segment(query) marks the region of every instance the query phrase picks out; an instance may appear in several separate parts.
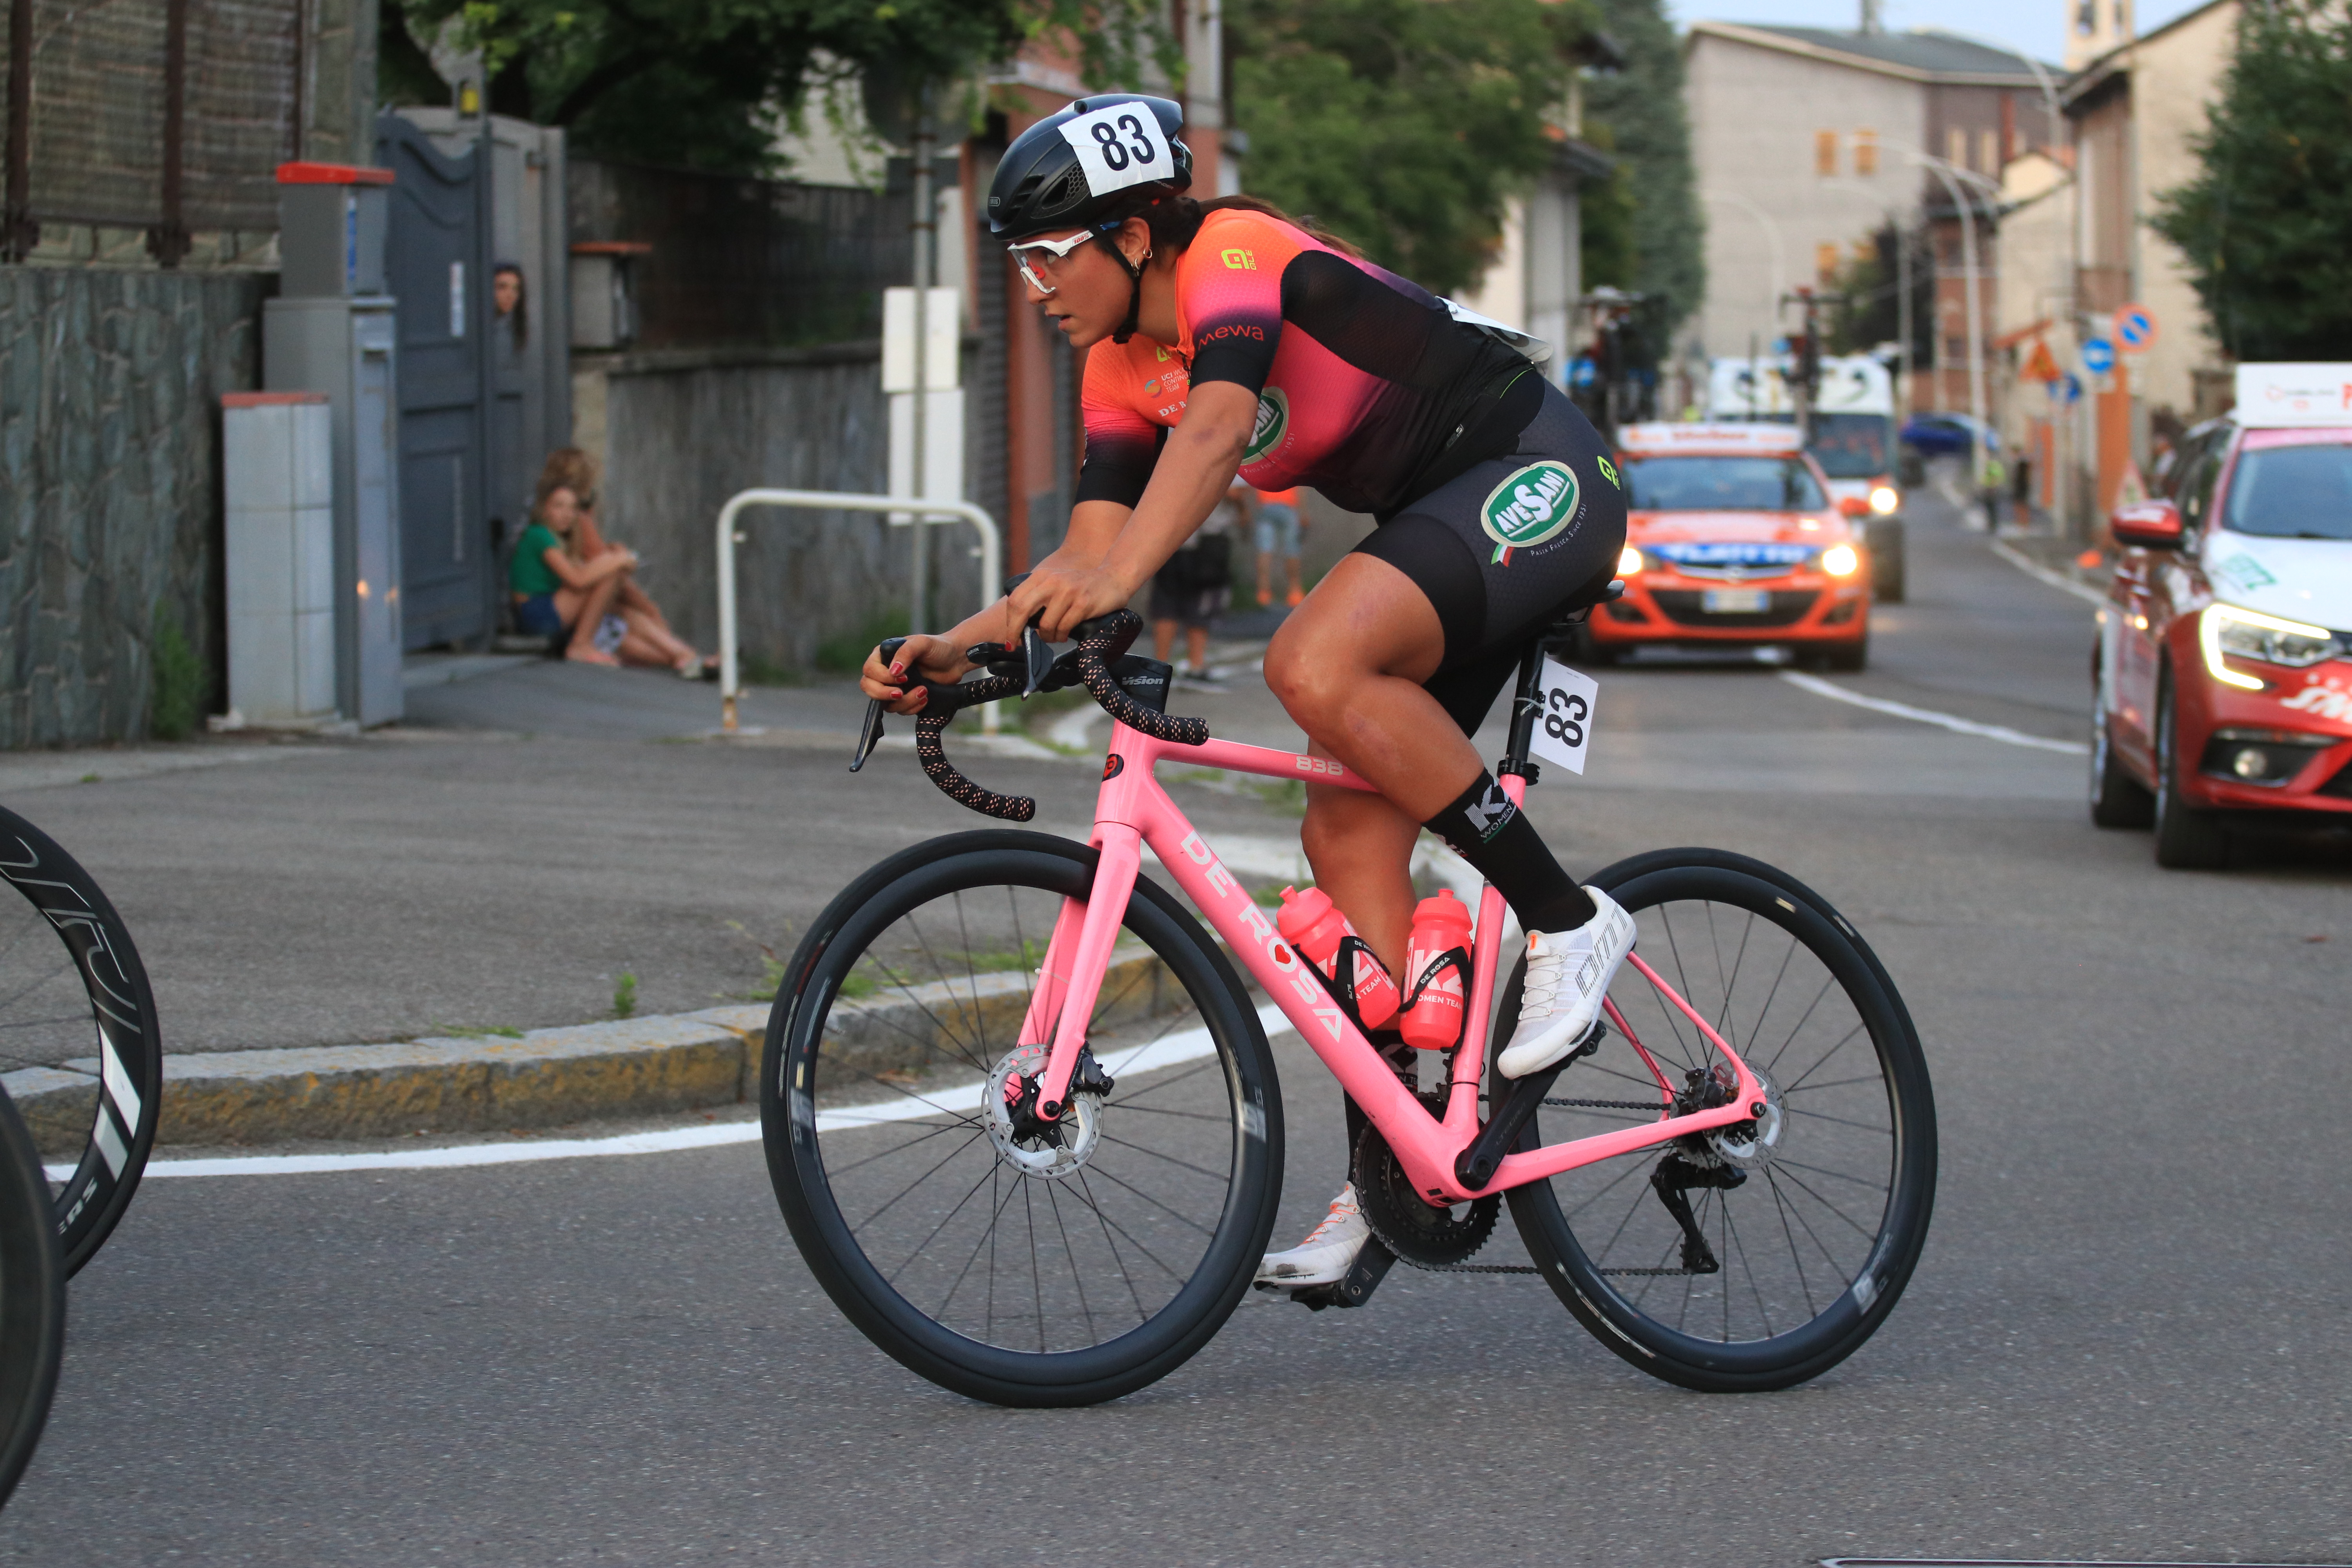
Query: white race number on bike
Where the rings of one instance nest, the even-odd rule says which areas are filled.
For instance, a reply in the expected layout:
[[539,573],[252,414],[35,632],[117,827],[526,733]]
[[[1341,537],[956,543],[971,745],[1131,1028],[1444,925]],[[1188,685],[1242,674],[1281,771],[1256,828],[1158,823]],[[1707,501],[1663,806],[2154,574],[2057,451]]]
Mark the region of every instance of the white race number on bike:
[[1127,101],[1075,117],[1061,126],[1063,135],[1077,153],[1091,195],[1097,196],[1142,183],[1170,177],[1174,162],[1155,114],[1148,105]]
[[1530,751],[1538,758],[1551,762],[1580,775],[1584,771],[1593,723],[1598,685],[1591,678],[1546,656],[1539,675],[1539,696],[1544,706],[1537,721]]

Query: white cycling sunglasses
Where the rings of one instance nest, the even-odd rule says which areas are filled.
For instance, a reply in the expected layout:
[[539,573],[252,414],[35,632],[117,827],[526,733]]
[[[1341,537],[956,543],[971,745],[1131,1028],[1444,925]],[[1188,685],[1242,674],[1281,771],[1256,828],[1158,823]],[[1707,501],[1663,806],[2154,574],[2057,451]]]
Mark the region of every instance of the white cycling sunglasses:
[[1006,248],[1015,260],[1021,274],[1029,285],[1044,295],[1050,296],[1058,291],[1033,266],[1024,252],[1037,250],[1050,253],[1056,263],[1065,259],[1076,248],[1096,237],[1094,231],[1088,230],[1060,240],[1035,240],[1009,244]]

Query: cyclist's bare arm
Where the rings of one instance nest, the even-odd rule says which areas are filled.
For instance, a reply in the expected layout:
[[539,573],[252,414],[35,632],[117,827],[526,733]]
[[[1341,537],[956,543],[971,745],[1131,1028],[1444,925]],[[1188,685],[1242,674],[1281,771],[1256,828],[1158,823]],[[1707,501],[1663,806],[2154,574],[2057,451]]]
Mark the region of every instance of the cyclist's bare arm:
[[963,650],[980,642],[1013,643],[1031,616],[1039,616],[1043,635],[1058,642],[1079,621],[1121,607],[1202,523],[1233,483],[1255,421],[1257,396],[1235,382],[1212,382],[1194,388],[1184,417],[1171,431],[1139,503],[1131,509],[1108,501],[1084,501],[1075,508],[1066,539],[1013,593],[943,635],[908,637],[887,666],[877,649],[862,671],[861,689],[870,697],[895,699],[894,711],[919,711],[922,694],[906,697],[903,681],[910,674],[940,681],[958,679],[971,668]]

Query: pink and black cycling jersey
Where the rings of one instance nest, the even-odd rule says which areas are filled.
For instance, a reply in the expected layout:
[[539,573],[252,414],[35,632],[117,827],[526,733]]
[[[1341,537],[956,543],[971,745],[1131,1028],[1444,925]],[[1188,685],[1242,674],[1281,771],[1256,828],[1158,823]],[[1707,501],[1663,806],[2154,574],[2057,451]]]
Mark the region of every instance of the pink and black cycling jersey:
[[1525,359],[1485,333],[1455,321],[1434,296],[1405,279],[1328,247],[1291,224],[1249,210],[1213,210],[1174,268],[1178,341],[1163,345],[1137,333],[1124,346],[1104,339],[1089,351],[1082,391],[1087,448],[1076,499],[1135,505],[1144,492],[1166,432],[1181,419],[1192,387],[1209,381],[1231,381],[1258,395],[1258,414],[1239,476],[1262,492],[1310,485],[1344,509],[1388,516],[1481,451],[1452,450],[1513,380],[1534,374]]

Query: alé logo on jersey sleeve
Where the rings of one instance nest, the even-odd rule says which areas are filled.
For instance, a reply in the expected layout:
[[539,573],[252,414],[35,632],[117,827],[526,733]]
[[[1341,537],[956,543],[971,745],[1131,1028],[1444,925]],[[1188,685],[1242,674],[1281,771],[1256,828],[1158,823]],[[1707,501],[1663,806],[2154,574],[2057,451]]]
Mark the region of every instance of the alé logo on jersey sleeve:
[[1252,433],[1242,459],[1244,466],[1261,460],[1278,447],[1286,433],[1289,411],[1287,395],[1277,386],[1268,385],[1260,394]]
[[1487,497],[1481,510],[1482,527],[1497,546],[1492,562],[1507,565],[1511,551],[1539,545],[1561,532],[1576,516],[1580,499],[1579,483],[1572,470],[1559,461],[1545,460],[1526,466],[1503,479]]

